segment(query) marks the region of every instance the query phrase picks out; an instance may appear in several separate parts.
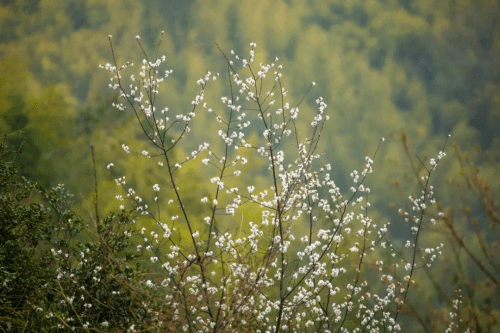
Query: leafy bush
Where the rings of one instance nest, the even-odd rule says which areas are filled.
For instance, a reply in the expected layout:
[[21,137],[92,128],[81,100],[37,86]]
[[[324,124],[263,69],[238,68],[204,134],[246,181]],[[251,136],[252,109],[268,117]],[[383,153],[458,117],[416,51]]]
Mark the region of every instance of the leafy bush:
[[130,262],[137,256],[130,251],[128,236],[132,234],[132,221],[129,214],[110,215],[101,220],[96,215],[91,226],[70,211],[71,197],[62,185],[47,191],[19,175],[13,162],[8,160],[12,152],[1,142],[0,147],[0,282],[0,328],[6,332],[29,331],[66,331],[78,328],[85,330],[109,331],[124,330],[134,326],[138,328],[149,327],[148,298],[141,285],[141,270]]
[[14,163],[5,160],[11,151],[1,141],[0,146],[0,281],[2,282],[0,290],[0,317],[3,328],[11,329],[18,326],[23,327],[31,311],[29,305],[36,298],[40,296],[39,287],[54,275],[55,271],[50,262],[37,255],[36,250],[40,242],[50,239],[50,219],[46,211],[38,204],[30,202],[32,198],[37,192],[36,185],[19,176]]

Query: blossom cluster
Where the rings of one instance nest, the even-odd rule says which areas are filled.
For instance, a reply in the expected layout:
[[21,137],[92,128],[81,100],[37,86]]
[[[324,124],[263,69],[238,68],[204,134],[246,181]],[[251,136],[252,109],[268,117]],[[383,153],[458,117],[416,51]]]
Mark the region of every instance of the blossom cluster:
[[[144,279],[144,285],[162,295],[169,320],[178,323],[179,331],[331,332],[373,332],[401,330],[400,316],[418,268],[433,265],[442,251],[443,244],[422,248],[421,243],[427,221],[435,223],[442,215],[430,216],[429,210],[436,202],[430,178],[445,153],[440,152],[436,160],[431,158],[420,196],[409,196],[412,212],[399,211],[411,232],[401,248],[391,239],[390,222],[381,223],[373,219],[368,198],[371,191],[367,183],[372,174],[380,141],[373,156],[366,157],[363,170],[350,173],[352,183],[349,191],[342,191],[331,176],[331,164],[322,162],[319,146],[321,135],[329,119],[326,102],[319,96],[310,121],[304,120],[302,101],[294,104],[283,84],[283,67],[277,58],[266,64],[255,64],[256,44],[251,42],[249,56],[244,57],[232,50],[229,55],[220,50],[228,66],[229,96],[220,96],[220,102],[212,105],[204,96],[222,75],[208,72],[196,82],[200,89],[187,112],[173,115],[168,107],[155,107],[161,84],[173,71],[159,69],[167,60],[164,55],[153,61],[143,60],[138,76],[130,75],[127,85],[124,73],[133,63],[119,67],[116,63],[101,66],[112,73],[110,87],[119,92],[121,102],[113,104],[118,110],[134,112],[154,152],[142,151],[143,157],[157,160],[166,167],[166,178],[151,184],[157,204],[154,210],[126,184],[124,176],[115,180],[123,192],[117,196],[121,210],[127,209],[123,202],[125,196],[135,212],[152,223],[141,229],[142,243],[136,249],[147,256],[155,269],[154,278]],[[178,144],[189,140],[190,126],[200,111],[214,121],[214,132],[206,137],[190,155],[180,159],[173,153]],[[194,163],[196,172],[210,175],[198,193],[187,193],[177,171],[186,163]],[[266,179],[255,184],[251,171],[259,172]],[[244,213],[248,208],[257,213],[258,218],[246,219]],[[309,127],[303,134],[297,128],[305,124]],[[133,150],[124,142],[122,148],[128,153]],[[256,170],[248,170],[247,163]]]

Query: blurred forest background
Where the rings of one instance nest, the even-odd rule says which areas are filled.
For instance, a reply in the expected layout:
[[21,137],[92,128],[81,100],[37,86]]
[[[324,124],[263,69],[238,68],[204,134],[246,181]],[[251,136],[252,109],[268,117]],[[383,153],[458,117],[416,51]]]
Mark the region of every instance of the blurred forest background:
[[[375,161],[374,174],[369,180],[373,213],[380,222],[392,221],[402,233],[407,227],[397,213],[397,209],[409,205],[407,195],[419,193],[415,173],[421,167],[415,155],[424,160],[436,156],[449,132],[452,136],[446,158],[439,164],[433,183],[446,216],[432,235],[431,242],[445,242],[445,254],[439,267],[420,274],[423,280],[413,291],[437,306],[430,315],[416,303],[414,315],[426,329],[447,314],[445,310],[458,287],[463,289],[467,302],[464,319],[476,324],[476,331],[491,331],[500,326],[500,257],[498,247],[500,220],[498,197],[500,185],[500,2],[496,0],[326,0],[322,1],[290,0],[218,1],[162,0],[0,0],[0,132],[13,148],[24,142],[24,152],[16,158],[22,174],[49,188],[63,182],[75,196],[75,209],[84,215],[84,200],[92,201],[93,171],[90,145],[95,147],[102,211],[118,210],[113,179],[117,176],[105,168],[111,161],[137,188],[149,189],[161,175],[134,155],[125,155],[120,147],[123,142],[132,147],[143,139],[132,113],[118,111],[110,106],[118,97],[108,88],[109,74],[97,67],[112,60],[107,36],[112,35],[118,64],[132,59],[138,64],[143,58],[134,36],[139,35],[147,52],[153,53],[164,30],[160,53],[166,55],[168,68],[173,69],[172,77],[164,83],[158,105],[177,110],[188,108],[199,88],[195,82],[208,71],[226,73],[225,62],[215,42],[226,52],[233,50],[243,55],[248,53],[250,41],[257,43],[256,62],[267,62],[278,56],[284,67],[284,80],[292,102],[298,102],[313,80],[316,84],[301,107],[301,112],[311,115],[317,97],[322,95],[328,105],[329,127],[323,133],[321,150],[332,167],[332,177],[341,189],[348,191],[350,171],[362,168],[364,157],[372,155],[381,137],[387,138]],[[216,130],[205,129],[204,113],[200,112],[194,122],[191,140],[196,147],[206,135],[216,135]],[[208,88],[206,95],[215,100],[225,93],[217,85],[213,94]]]

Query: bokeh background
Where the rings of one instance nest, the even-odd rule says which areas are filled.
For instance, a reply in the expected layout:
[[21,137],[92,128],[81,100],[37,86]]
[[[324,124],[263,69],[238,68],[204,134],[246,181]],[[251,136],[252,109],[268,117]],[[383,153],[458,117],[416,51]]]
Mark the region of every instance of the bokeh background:
[[[495,0],[327,0],[321,1],[291,0],[219,1],[161,0],[0,0],[0,132],[13,147],[23,142],[23,153],[16,158],[22,173],[45,186],[63,183],[75,194],[75,209],[83,211],[93,189],[93,170],[90,146],[94,146],[102,195],[101,209],[108,211],[118,208],[112,186],[114,174],[107,172],[105,166],[112,161],[139,188],[150,188],[158,176],[157,171],[135,155],[125,156],[120,147],[124,142],[132,146],[143,140],[132,113],[119,111],[111,107],[118,94],[108,88],[109,74],[97,66],[112,61],[108,35],[112,35],[118,64],[143,58],[135,37],[139,35],[146,52],[154,55],[163,30],[159,54],[167,56],[166,66],[174,71],[164,86],[158,102],[174,110],[187,110],[199,88],[195,82],[208,71],[224,73],[227,67],[216,43],[228,54],[231,49],[242,55],[248,54],[250,41],[257,43],[256,62],[267,62],[277,57],[284,68],[284,82],[292,102],[298,103],[313,81],[317,84],[307,96],[300,111],[306,125],[315,107],[315,99],[321,95],[328,105],[329,123],[323,134],[321,148],[325,161],[332,164],[332,177],[344,191],[350,187],[350,171],[363,168],[364,157],[373,154],[381,137],[387,138],[375,160],[374,176],[368,180],[372,191],[373,214],[382,222],[395,221],[395,236],[407,229],[396,211],[409,205],[405,198],[418,188],[414,168],[420,168],[416,155],[424,161],[436,156],[450,132],[447,155],[436,171],[433,185],[447,217],[431,236],[433,242],[445,242],[445,255],[439,267],[422,273],[423,283],[416,288],[419,297],[435,307],[421,308],[421,303],[412,304],[422,329],[429,331],[445,316],[456,287],[464,288],[467,301],[463,317],[476,325],[476,331],[491,331],[500,327],[500,256],[498,252],[500,167],[500,2]],[[206,129],[206,115],[200,113],[193,125],[192,143],[195,147],[208,135],[216,135],[216,130]],[[225,91],[216,85],[213,91],[215,101]]]

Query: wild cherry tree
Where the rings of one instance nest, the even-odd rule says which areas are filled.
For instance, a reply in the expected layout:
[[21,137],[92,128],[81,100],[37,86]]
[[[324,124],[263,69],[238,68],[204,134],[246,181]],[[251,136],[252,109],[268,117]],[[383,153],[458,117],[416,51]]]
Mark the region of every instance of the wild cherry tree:
[[[122,192],[117,195],[122,210],[132,209],[143,222],[141,242],[137,247],[150,261],[153,273],[144,281],[145,287],[152,289],[162,307],[156,314],[157,323],[167,330],[195,332],[362,332],[401,331],[402,313],[418,269],[433,264],[441,253],[442,245],[425,243],[425,233],[442,215],[436,208],[431,177],[439,161],[445,156],[444,149],[426,164],[420,193],[409,196],[411,211],[400,210],[401,218],[408,226],[407,240],[391,239],[389,230],[391,222],[372,220],[369,199],[371,193],[366,180],[373,176],[374,161],[383,138],[379,142],[372,157],[366,157],[362,169],[351,173],[352,187],[342,192],[330,174],[331,166],[323,163],[319,144],[323,131],[328,129],[327,103],[320,97],[316,99],[316,109],[307,122],[309,129],[302,131],[303,118],[310,116],[300,112],[306,96],[314,86],[314,81],[298,103],[292,104],[283,80],[283,67],[277,58],[266,64],[255,64],[256,43],[250,43],[249,56],[242,56],[235,52],[226,53],[218,46],[227,67],[227,73],[207,73],[197,81],[200,90],[183,113],[158,104],[162,82],[169,79],[172,70],[163,68],[166,58],[157,51],[153,59],[145,52],[139,35],[137,41],[144,57],[137,73],[133,73],[134,63],[117,64],[112,36],[108,36],[114,61],[102,66],[112,74],[110,87],[119,93],[120,102],[112,104],[121,112],[129,112],[134,115],[149,145],[148,149],[129,147],[125,141],[122,146],[126,154],[135,153],[160,167],[163,176],[151,185],[151,192],[140,195],[129,185],[130,173],[115,180]],[[209,114],[213,123],[202,125],[206,132],[195,134],[191,131],[201,112]],[[226,86],[218,102],[207,98],[215,81]],[[257,219],[243,218],[242,209],[256,212]],[[202,178],[194,194],[188,181]],[[186,156],[179,156],[191,147],[196,147]],[[255,184],[255,172],[264,179]],[[200,137],[205,138],[199,142],[192,141]]]

